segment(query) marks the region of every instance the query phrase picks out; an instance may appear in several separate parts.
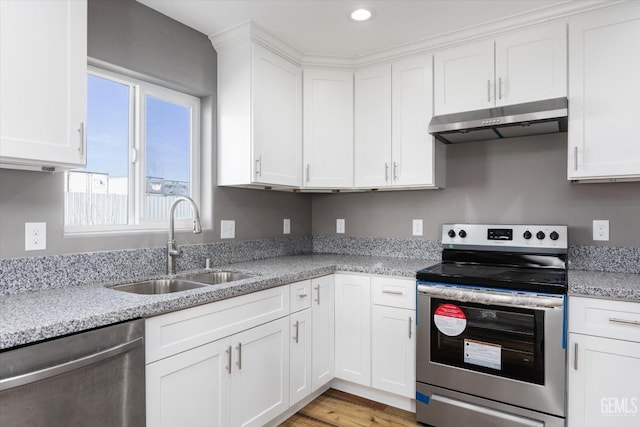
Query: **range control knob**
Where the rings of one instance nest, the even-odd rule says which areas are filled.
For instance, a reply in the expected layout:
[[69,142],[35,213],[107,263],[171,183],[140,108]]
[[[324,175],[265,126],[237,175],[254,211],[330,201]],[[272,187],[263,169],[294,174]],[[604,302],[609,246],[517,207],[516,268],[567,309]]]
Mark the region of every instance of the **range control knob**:
[[464,238],[468,235],[467,234],[465,230],[460,230],[458,234],[460,236],[458,237]]
[[536,235],[537,239],[539,240],[543,240],[546,236],[544,232],[542,231],[538,231]]
[[532,233],[528,230],[523,233],[523,235],[524,239],[528,240],[531,239],[532,235]]
[[452,229],[451,228],[448,232],[448,236],[451,238],[454,238],[456,236],[456,232]]
[[553,231],[552,231],[549,236],[551,240],[555,240],[554,241],[559,239],[559,234],[557,232]]

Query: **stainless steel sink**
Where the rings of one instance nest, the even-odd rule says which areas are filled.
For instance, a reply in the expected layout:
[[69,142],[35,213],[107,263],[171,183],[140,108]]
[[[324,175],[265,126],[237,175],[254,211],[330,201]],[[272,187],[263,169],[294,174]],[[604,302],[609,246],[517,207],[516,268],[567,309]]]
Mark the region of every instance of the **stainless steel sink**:
[[185,276],[185,279],[190,281],[202,283],[209,285],[220,284],[255,277],[254,275],[239,272],[227,271],[212,271],[208,272]]
[[194,289],[205,287],[209,285],[202,283],[197,283],[192,281],[181,279],[157,279],[113,286],[113,289],[120,291],[138,294],[145,294],[150,295],[171,293]]

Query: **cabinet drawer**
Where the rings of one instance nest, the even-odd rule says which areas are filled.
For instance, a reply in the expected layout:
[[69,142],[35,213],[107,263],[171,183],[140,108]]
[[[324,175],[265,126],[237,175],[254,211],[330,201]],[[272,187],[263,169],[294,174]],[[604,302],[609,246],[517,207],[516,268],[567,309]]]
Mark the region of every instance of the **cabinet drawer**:
[[311,280],[305,280],[298,282],[292,283],[289,285],[290,293],[290,312],[292,313],[311,307]]
[[289,314],[289,286],[281,286],[274,288],[223,300],[146,319],[146,364],[239,332],[287,315]]
[[407,279],[383,277],[372,277],[371,281],[372,287],[372,300],[373,304],[409,309],[414,310],[416,305],[415,284],[415,279]]
[[640,303],[621,301],[617,301],[580,297],[569,297],[568,311],[569,315],[569,332],[640,342]]

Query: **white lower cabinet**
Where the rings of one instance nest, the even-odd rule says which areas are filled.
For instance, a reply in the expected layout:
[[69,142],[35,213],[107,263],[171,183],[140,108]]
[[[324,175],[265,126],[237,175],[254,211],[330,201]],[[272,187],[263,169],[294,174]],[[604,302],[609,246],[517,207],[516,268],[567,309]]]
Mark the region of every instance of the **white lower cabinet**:
[[290,406],[294,405],[307,396],[312,393],[312,310],[309,308],[290,315],[290,334],[291,338],[290,343],[290,397],[289,402]]
[[335,344],[334,340],[335,328],[335,296],[334,275],[320,277],[312,280],[312,376],[312,391],[315,391],[332,380],[335,375]]
[[232,337],[233,361],[231,380],[231,426],[261,426],[289,408],[289,319],[285,317],[246,331]]
[[372,349],[371,353],[372,363],[372,387],[410,398],[415,398],[415,310],[411,310],[375,305],[372,308]]
[[335,274],[335,362],[336,366],[335,377],[340,379],[367,386],[371,386],[371,327],[370,312],[371,308],[370,299],[370,276],[355,275]]
[[568,305],[569,314],[568,383],[568,407],[567,426],[572,427],[635,427],[640,425],[640,338],[640,304],[631,302],[604,300],[580,297],[570,297]]
[[274,288],[146,319],[146,351],[147,427],[189,426],[261,426],[289,408],[289,286]]
[[146,368],[146,384],[147,426],[152,427],[184,426],[197,427],[230,426],[230,392],[231,376],[228,371],[230,360],[231,342],[230,338],[225,338],[150,364]]

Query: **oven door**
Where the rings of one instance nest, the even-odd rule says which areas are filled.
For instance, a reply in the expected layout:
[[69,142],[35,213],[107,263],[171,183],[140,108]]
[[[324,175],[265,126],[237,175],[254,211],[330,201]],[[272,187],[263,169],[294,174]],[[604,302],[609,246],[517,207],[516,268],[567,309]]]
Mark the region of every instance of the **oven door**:
[[418,314],[416,372],[418,382],[563,417],[565,413],[565,384],[564,307],[565,297],[561,295],[545,295],[463,287],[421,282],[418,286]]

